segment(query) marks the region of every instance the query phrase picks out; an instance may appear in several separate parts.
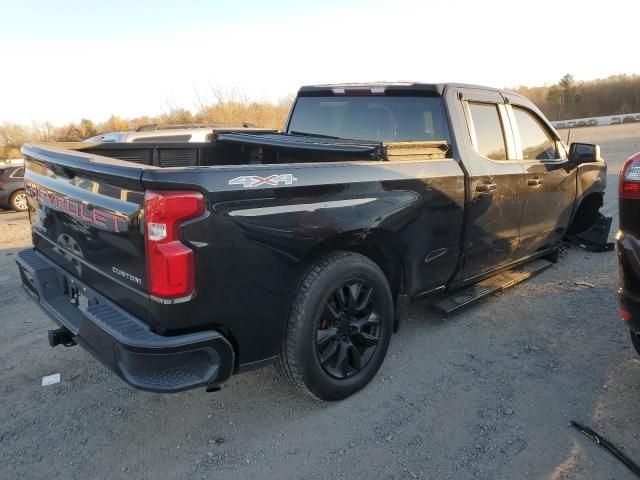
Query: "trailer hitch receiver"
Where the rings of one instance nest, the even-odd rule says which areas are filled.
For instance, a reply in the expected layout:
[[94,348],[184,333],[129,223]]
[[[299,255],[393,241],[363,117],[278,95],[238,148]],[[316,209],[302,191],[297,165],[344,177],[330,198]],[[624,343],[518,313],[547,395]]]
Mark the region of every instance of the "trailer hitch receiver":
[[50,347],[54,347],[60,344],[69,347],[76,345],[73,334],[67,329],[63,327],[55,330],[48,330],[48,336]]

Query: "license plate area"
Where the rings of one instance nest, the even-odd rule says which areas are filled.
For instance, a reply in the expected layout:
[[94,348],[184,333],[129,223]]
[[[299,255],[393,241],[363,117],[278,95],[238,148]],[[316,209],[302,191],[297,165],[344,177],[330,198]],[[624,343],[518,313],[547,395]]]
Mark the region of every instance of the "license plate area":
[[63,294],[64,298],[73,306],[84,313],[90,305],[96,304],[98,303],[96,299],[92,299],[87,296],[87,291],[86,287],[70,277],[65,276],[62,278]]
[[56,323],[69,329],[74,335],[78,334],[83,318],[90,307],[98,303],[99,295],[62,269],[56,266],[33,250],[26,250],[19,253],[17,260],[22,284],[26,292],[33,296],[43,309]]

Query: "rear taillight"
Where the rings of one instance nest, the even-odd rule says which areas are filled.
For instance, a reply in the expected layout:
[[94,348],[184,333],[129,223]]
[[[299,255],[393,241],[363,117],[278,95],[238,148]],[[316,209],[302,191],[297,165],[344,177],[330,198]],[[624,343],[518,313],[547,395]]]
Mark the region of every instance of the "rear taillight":
[[631,313],[628,311],[622,308],[620,308],[620,315],[623,321],[627,322],[629,321],[631,317]]
[[147,190],[145,196],[145,228],[147,272],[149,291],[154,296],[166,299],[173,299],[190,295],[195,287],[195,267],[194,252],[179,240],[179,228],[181,223],[203,214],[205,210],[204,196],[200,193],[192,191],[169,191]]
[[640,199],[640,153],[638,153],[629,158],[624,164],[621,170],[619,178],[619,196],[623,198]]

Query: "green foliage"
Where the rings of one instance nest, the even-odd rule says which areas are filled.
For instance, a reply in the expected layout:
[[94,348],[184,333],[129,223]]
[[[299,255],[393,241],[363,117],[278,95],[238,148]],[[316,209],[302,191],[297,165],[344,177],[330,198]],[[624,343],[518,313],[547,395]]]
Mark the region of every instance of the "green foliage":
[[82,119],[79,126],[81,133],[82,139],[94,136],[98,134],[97,128],[91,120],[87,119]]

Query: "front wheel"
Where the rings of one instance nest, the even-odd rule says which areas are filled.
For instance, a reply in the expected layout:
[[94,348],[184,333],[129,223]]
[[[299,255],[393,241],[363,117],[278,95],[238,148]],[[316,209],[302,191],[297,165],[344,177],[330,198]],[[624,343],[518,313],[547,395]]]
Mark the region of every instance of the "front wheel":
[[631,337],[632,343],[637,353],[640,355],[640,336],[637,332],[630,331],[630,335]]
[[25,190],[19,190],[14,192],[10,198],[10,207],[14,210],[20,212],[26,211],[28,207],[27,196]]
[[324,400],[341,400],[360,390],[375,376],[383,361],[387,351],[393,327],[393,302],[389,286],[385,276],[378,266],[365,256],[350,252],[337,252],[324,257],[310,268],[301,285],[292,305],[285,339],[282,345],[278,366],[281,373],[288,381],[303,391]]

